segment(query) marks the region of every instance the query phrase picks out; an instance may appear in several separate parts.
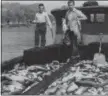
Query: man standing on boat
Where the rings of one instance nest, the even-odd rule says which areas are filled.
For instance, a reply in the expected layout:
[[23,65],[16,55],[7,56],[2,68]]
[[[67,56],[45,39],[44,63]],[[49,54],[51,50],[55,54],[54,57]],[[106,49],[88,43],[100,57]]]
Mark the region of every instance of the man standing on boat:
[[67,34],[67,32],[71,35],[73,32],[77,37],[78,44],[80,41],[81,43],[81,33],[80,35],[81,25],[80,20],[86,20],[87,18],[80,10],[76,9],[74,5],[75,5],[75,1],[73,0],[69,0],[68,3],[68,10],[65,17],[65,22],[63,26],[63,30],[66,31]]
[[[35,47],[40,47],[41,45],[41,47],[45,46],[46,42],[46,38],[47,24],[50,28],[52,32],[52,24],[47,13],[46,11],[45,13],[45,8],[43,4],[39,4],[38,8],[39,6],[39,11],[40,12],[36,13],[35,18],[36,25],[35,32]],[[40,39],[41,36],[41,41]],[[40,45],[40,43],[41,43],[41,44]]]
[[[75,5],[75,1],[73,0],[69,0],[68,3],[68,10],[63,21],[63,30],[65,33],[66,31],[65,36],[67,36],[70,41],[71,45],[73,42],[73,40],[74,40],[76,44],[73,45],[74,48],[77,49],[76,45],[80,43],[81,43],[81,34],[80,33],[81,29],[81,25],[80,20],[86,20],[87,18],[80,10],[76,9],[74,5]],[[76,40],[75,40],[72,38],[76,37]]]

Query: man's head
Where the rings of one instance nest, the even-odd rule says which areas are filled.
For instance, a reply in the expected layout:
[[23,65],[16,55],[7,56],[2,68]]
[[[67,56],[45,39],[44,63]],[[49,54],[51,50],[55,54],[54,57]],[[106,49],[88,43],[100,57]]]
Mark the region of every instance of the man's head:
[[75,1],[73,0],[69,0],[68,2],[68,6],[70,10],[73,10],[75,3]]
[[45,8],[44,9],[44,4],[39,4],[38,8],[39,6],[39,11],[40,13],[44,12]]

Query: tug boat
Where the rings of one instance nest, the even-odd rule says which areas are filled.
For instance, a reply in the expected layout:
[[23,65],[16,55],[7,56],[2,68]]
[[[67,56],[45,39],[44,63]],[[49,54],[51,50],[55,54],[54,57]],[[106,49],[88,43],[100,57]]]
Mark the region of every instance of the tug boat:
[[[84,21],[81,21],[82,29],[81,31],[82,35],[82,41],[84,45],[87,45],[94,42],[98,42],[99,41],[98,39],[98,35],[99,33],[103,33],[104,35],[103,39],[103,43],[108,43],[108,26],[107,28],[108,20],[108,6],[89,6],[87,7],[77,7],[77,9],[81,10],[87,17],[88,19]],[[57,31],[58,33],[62,33],[62,28],[61,23],[62,17],[63,19],[66,13],[67,9],[67,8],[63,9],[56,9],[52,10],[51,14],[52,13],[55,16],[57,25]]]
[[[81,57],[80,59],[86,60],[87,59],[92,59],[94,54],[94,53],[98,52],[99,43],[98,36],[99,33],[103,33],[104,34],[102,43],[103,45],[102,49],[106,56],[107,58],[108,54],[108,50],[107,52],[108,44],[108,26],[107,28],[108,20],[108,6],[91,6],[87,7],[78,7],[78,9],[82,11],[88,18],[88,20],[80,22],[82,23],[82,32],[81,30],[82,35],[82,39],[83,45],[79,46],[80,53]],[[2,71],[2,73],[7,72],[14,69],[14,68],[18,63],[23,64],[23,63],[28,66],[35,65],[35,64],[44,66],[46,63],[50,65],[53,60],[56,60],[60,62],[66,62],[68,58],[70,58],[72,54],[73,50],[70,46],[67,46],[63,44],[54,44],[56,45],[52,45],[40,48],[34,48],[26,50],[24,50],[23,56],[14,58],[8,61],[3,62],[1,67]],[[53,72],[48,76],[44,77],[42,81],[37,85],[35,85],[28,90],[23,92],[21,91],[16,93],[12,93],[12,94],[23,95],[37,95],[45,90],[48,86],[50,84],[59,76],[60,76],[60,73],[64,72],[65,68],[67,68],[72,65],[69,62],[69,65],[64,65],[58,70],[54,72]],[[67,9],[55,9],[50,12],[53,14],[56,20],[57,29],[57,33],[59,33],[63,34],[62,29],[62,17],[63,19],[66,13]],[[73,62],[76,63],[74,62],[74,58],[71,63]],[[93,48],[92,50],[90,49]]]

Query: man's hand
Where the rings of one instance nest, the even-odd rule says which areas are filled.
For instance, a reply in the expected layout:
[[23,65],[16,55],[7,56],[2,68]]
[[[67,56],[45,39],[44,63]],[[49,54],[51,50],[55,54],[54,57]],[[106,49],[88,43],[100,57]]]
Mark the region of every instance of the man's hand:
[[36,23],[36,20],[33,20],[33,23]]
[[63,31],[64,33],[68,30],[67,25],[64,24],[63,27]]

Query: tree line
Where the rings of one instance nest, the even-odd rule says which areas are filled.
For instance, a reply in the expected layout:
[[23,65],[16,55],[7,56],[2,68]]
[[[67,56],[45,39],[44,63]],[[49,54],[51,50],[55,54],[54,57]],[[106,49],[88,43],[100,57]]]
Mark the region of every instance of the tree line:
[[2,5],[2,23],[8,23],[12,22],[16,23],[14,22],[19,23],[26,23],[31,21],[34,20],[35,13],[38,11],[38,7],[37,9],[38,5],[36,2],[36,4],[26,5],[18,3],[5,3],[3,4]]

